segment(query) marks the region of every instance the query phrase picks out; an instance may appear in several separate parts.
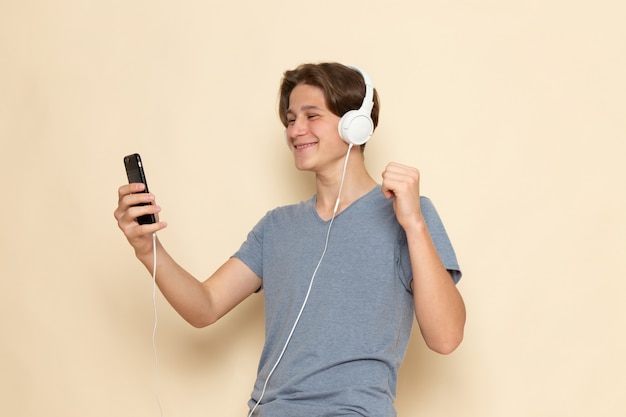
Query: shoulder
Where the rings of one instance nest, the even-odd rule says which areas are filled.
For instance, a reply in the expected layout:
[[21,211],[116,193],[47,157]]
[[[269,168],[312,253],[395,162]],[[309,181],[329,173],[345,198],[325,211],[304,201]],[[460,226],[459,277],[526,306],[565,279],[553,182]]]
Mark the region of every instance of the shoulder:
[[424,218],[429,229],[431,234],[445,232],[442,220],[439,215],[435,206],[430,198],[426,196],[420,196],[420,207]]
[[310,198],[310,199],[291,204],[276,207],[270,210],[266,213],[265,217],[275,217],[290,216],[310,210],[315,204],[315,196]]
[[263,217],[259,220],[254,229],[257,230],[264,228],[280,225],[287,223],[292,222],[296,219],[305,217],[305,214],[311,211],[314,206],[314,197],[311,199],[292,204],[276,207],[267,211]]
[[420,206],[424,216],[434,216],[438,217],[438,214],[436,209],[432,201],[429,197],[425,196],[420,196]]

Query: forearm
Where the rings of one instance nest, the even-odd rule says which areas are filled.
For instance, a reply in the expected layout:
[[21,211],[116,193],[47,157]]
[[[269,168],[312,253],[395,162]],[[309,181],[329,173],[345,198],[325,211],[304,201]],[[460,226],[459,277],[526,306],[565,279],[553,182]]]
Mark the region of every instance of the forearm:
[[[195,327],[202,327],[215,320],[208,319],[211,315],[211,305],[208,291],[204,285],[179,265],[167,252],[156,238],[156,282],[160,290],[166,299],[183,318]],[[136,253],[137,257],[152,275],[154,264],[153,250],[148,253],[142,254]]]
[[413,275],[412,285],[416,317],[422,334],[428,346],[433,350],[443,354],[451,353],[462,341],[466,316],[464,302],[449,273],[442,264],[424,221],[419,221],[406,230]]

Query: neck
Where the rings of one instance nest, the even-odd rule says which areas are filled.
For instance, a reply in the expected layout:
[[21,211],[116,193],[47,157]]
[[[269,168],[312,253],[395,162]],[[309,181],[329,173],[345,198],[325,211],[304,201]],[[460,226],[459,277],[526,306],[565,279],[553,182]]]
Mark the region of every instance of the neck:
[[[341,180],[345,160],[342,160],[340,164],[328,174],[316,173],[317,209],[318,213],[322,219],[326,220],[330,219],[333,215],[338,196],[340,197],[339,205],[336,214],[338,214],[355,201],[370,191],[377,184],[367,171],[364,162],[363,156],[360,151],[355,152],[353,147],[347,166],[342,187]],[[341,196],[338,195],[341,189]]]

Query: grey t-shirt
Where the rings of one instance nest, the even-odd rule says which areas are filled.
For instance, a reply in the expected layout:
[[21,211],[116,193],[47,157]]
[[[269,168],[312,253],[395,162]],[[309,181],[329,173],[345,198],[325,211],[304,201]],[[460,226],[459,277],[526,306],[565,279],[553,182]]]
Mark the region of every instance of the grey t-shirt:
[[[405,233],[396,219],[391,200],[386,200],[378,186],[336,216],[332,224],[326,253],[316,273],[306,306],[285,352],[269,381],[263,398],[254,415],[272,417],[295,416],[351,416],[392,417],[396,415],[394,406],[398,369],[405,354],[414,317],[413,300],[409,284],[412,278]],[[267,213],[253,229],[235,256],[244,262],[262,279],[265,302],[266,339],[259,365],[258,374],[249,404],[252,409],[258,400],[269,372],[277,361],[303,303],[314,272],[323,252],[330,222],[322,220],[317,213],[315,196],[307,201],[275,209]],[[455,254],[439,216],[429,198],[421,197],[421,207],[431,235],[444,266],[451,272],[452,279],[457,282],[461,275]]]

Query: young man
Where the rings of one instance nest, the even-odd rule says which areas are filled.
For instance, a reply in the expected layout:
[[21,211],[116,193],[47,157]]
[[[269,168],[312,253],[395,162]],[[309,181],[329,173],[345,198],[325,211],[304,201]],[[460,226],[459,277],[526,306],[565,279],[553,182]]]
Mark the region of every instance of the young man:
[[[172,306],[192,325],[202,327],[211,324],[261,287],[265,300],[266,339],[249,405],[253,416],[396,416],[394,405],[398,369],[405,353],[414,316],[427,346],[443,355],[452,352],[462,340],[465,321],[464,303],[455,285],[461,275],[452,246],[431,201],[420,195],[418,169],[391,162],[382,174],[382,184],[378,184],[366,170],[363,153],[367,137],[353,138],[347,112],[357,110],[355,126],[365,117],[373,130],[377,126],[379,107],[376,93],[366,73],[336,63],[304,64],[284,74],[280,90],[279,113],[297,169],[315,173],[316,194],[309,200],[269,211],[255,226],[239,250],[205,281],[199,282],[175,262],[157,240],[157,284]],[[140,226],[134,219],[140,215],[160,212],[158,205],[135,206],[142,202],[154,202],[154,195],[141,193],[142,184],[122,185],[115,217],[140,261],[152,271],[152,234],[167,226],[164,222]]]

